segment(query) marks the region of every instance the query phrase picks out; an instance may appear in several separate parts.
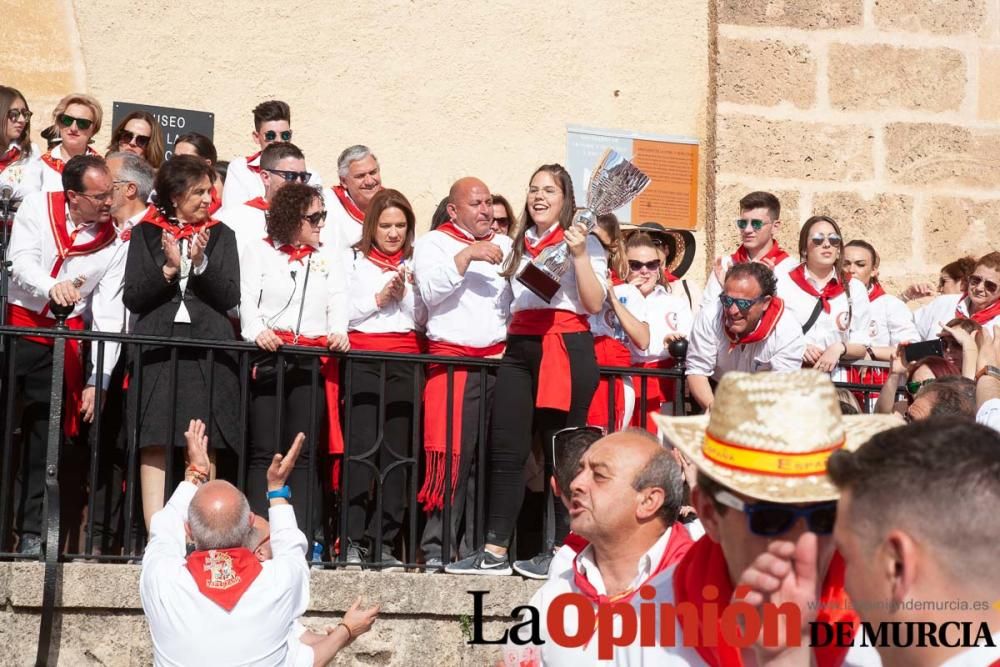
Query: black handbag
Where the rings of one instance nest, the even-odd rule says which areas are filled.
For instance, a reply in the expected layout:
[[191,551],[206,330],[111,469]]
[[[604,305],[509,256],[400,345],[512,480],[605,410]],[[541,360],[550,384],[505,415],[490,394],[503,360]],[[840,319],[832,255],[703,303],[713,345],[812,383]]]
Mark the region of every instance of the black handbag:
[[[296,359],[289,359],[287,356],[265,351],[261,351],[252,355],[250,359],[251,380],[259,385],[276,384],[280,368],[286,374],[297,367]],[[304,304],[311,266],[311,260],[307,265],[295,332],[296,339],[300,331],[304,308]]]

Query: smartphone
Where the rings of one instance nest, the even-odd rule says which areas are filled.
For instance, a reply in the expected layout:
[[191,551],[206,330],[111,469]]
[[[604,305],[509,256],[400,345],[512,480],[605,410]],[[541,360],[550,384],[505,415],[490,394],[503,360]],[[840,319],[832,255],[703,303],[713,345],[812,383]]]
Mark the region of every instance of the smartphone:
[[907,363],[918,361],[929,356],[943,356],[943,344],[939,337],[934,339],[912,343],[904,347],[904,357]]

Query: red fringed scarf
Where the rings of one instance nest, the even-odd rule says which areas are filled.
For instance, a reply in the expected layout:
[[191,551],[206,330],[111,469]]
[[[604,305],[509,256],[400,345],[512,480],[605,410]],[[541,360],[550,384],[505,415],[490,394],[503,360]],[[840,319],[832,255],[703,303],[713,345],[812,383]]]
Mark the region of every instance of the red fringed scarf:
[[[790,256],[778,245],[777,241],[772,241],[772,247],[766,254],[757,261],[769,260],[773,266],[776,266]],[[739,263],[747,263],[752,261],[746,248],[741,244],[737,251],[731,257],[734,264]]]
[[730,343],[730,351],[734,349],[737,345],[745,345],[755,343],[764,340],[773,333],[784,311],[784,304],[783,300],[776,296],[772,296],[768,306],[754,330],[739,338],[734,339],[727,330],[726,333]]
[[262,565],[248,548],[240,548],[199,551],[192,552],[186,559],[186,566],[201,593],[228,612],[233,609],[250,586],[262,571]]
[[470,233],[458,227],[450,221],[448,221],[438,226],[435,230],[445,234],[456,240],[469,245],[476,241],[492,241],[496,234],[491,230],[485,235],[481,237],[476,237],[472,238]]
[[350,217],[360,224],[363,224],[365,215],[342,186],[339,185],[331,187],[336,197]]
[[805,264],[800,264],[787,275],[805,292],[814,297],[821,299],[823,308],[826,313],[830,313],[831,309],[829,301],[845,293],[844,287],[837,278],[836,272],[823,288],[822,292],[817,291],[805,276]]
[[203,222],[180,225],[167,220],[158,209],[150,205],[140,223],[149,223],[168,231],[178,240],[189,239],[199,233],[203,230],[219,224],[219,220],[211,218]]
[[[955,317],[971,319],[985,327],[989,322],[995,318],[1000,317],[1000,299],[989,306],[974,313],[968,312],[971,311],[969,298],[967,293],[962,296],[959,302],[959,308],[956,309]],[[965,306],[967,313],[962,311],[961,306]]]

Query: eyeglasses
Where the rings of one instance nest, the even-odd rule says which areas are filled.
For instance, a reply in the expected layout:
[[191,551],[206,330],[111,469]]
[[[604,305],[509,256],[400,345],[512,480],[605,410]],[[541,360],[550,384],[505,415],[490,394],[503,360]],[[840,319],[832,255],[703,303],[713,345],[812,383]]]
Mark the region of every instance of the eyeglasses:
[[579,426],[565,428],[555,432],[552,437],[553,467],[557,470],[561,469],[561,463],[563,459],[563,452],[567,451],[564,446],[569,440],[581,434],[588,434],[593,438],[593,442],[605,436],[607,432],[603,427],[595,426]]
[[77,192],[78,195],[91,199],[99,203],[110,201],[113,197],[113,190],[107,192],[94,195],[82,192]]
[[79,118],[63,113],[58,116],[57,119],[58,123],[67,128],[71,127],[75,123],[80,131],[86,131],[93,125],[94,121],[89,119]]
[[736,226],[741,230],[745,230],[749,224],[754,231],[759,231],[766,225],[770,224],[772,223],[757,219],[743,219],[741,218],[736,220]]
[[990,294],[996,293],[1000,287],[996,282],[988,280],[978,275],[972,274],[968,279],[968,283],[970,287],[977,287],[982,284],[986,292]]
[[832,533],[836,519],[836,501],[815,504],[800,508],[787,505],[764,502],[746,503],[727,491],[719,491],[714,497],[720,504],[745,513],[747,517],[749,530],[752,534],[765,537],[775,537],[788,531],[800,517],[805,519],[809,531],[819,535],[828,535]]
[[322,210],[308,215],[304,215],[303,219],[307,220],[311,226],[315,227],[319,225],[326,220],[327,214],[327,210]]
[[637,260],[628,260],[628,265],[631,271],[638,272],[645,268],[648,271],[653,272],[658,271],[661,265],[661,260],[657,259],[646,262],[642,262]]
[[915,396],[922,387],[929,384],[934,382],[934,378],[922,381],[913,381],[907,382],[905,386],[907,391],[911,396]]
[[7,113],[7,119],[11,122],[16,122],[19,118],[23,117],[25,121],[29,121],[34,113],[26,109],[9,109]]
[[[277,140],[279,136],[278,132],[271,130],[264,132],[264,139],[269,142],[273,142]],[[292,138],[292,131],[290,130],[280,131],[280,139],[284,142],[289,142]]]
[[745,314],[751,308],[756,304],[761,302],[767,298],[766,294],[753,299],[738,298],[722,293],[719,297],[724,309],[728,310],[735,304],[740,312]]
[[506,217],[500,218],[495,217],[493,220],[494,223],[501,226],[509,226],[510,222],[510,219]]
[[557,188],[552,186],[548,186],[540,188],[533,186],[528,188],[528,195],[536,195],[542,193],[550,197],[560,193],[560,190]]
[[821,247],[827,240],[832,247],[840,247],[843,239],[835,233],[824,236],[823,234],[815,234],[810,239],[814,246]]
[[133,144],[140,148],[145,148],[149,143],[152,136],[135,134],[127,130],[122,130],[120,135],[119,142],[121,144],[127,144],[131,145]]
[[265,171],[279,176],[287,182],[293,182],[298,181],[304,184],[308,182],[312,175],[310,172],[302,171],[304,172],[271,169],[265,169]]

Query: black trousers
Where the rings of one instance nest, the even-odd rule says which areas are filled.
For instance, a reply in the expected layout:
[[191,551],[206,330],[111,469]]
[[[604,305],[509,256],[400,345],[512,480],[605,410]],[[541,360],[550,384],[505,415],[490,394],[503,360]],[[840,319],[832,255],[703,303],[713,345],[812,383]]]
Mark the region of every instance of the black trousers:
[[[347,504],[347,537],[356,543],[367,537],[373,541],[380,531],[384,545],[396,539],[402,524],[407,488],[407,464],[393,465],[405,459],[413,459],[412,434],[414,415],[414,364],[402,362],[384,362],[385,372],[384,383],[380,378],[381,361],[352,361],[350,370],[351,392],[350,432],[345,434],[344,487],[343,491]],[[384,415],[380,413],[380,390],[384,392]],[[381,513],[376,512],[377,496],[381,496]]]
[[[90,481],[89,489],[93,497],[94,512],[87,525],[92,534],[94,548],[107,555],[121,547],[124,527],[123,515],[127,461],[126,400],[125,391],[122,387],[125,367],[124,348],[121,357],[112,372],[109,385],[104,394],[104,408],[95,418],[95,423],[89,425],[88,442],[92,450],[96,449],[98,460],[97,478]],[[100,418],[101,436],[98,443],[96,422]]]
[[[489,497],[486,542],[500,546],[509,545],[524,496],[524,467],[531,450],[533,432],[541,434],[548,478],[552,469],[551,437],[558,429],[585,424],[589,407],[599,379],[592,334],[588,332],[562,334],[567,350],[570,364],[571,402],[568,412],[535,408],[539,369],[542,358],[542,336],[508,335],[506,351],[498,371],[489,452]],[[559,544],[568,532],[568,514],[560,501],[554,502],[555,518],[554,540]]]
[[[292,493],[292,500],[298,525],[310,541],[314,540],[316,531],[322,524],[322,512],[323,498],[320,481],[319,451],[326,446],[324,377],[320,374],[315,388],[312,383],[311,364],[312,358],[299,358],[302,365],[286,371],[283,382],[283,395],[279,400],[276,380],[265,382],[251,381],[250,394],[249,455],[247,485],[247,495],[253,512],[266,518],[268,509],[266,472],[275,454],[286,453],[299,432],[305,433],[307,438],[287,483]],[[281,406],[280,420],[278,412],[279,402]]]

